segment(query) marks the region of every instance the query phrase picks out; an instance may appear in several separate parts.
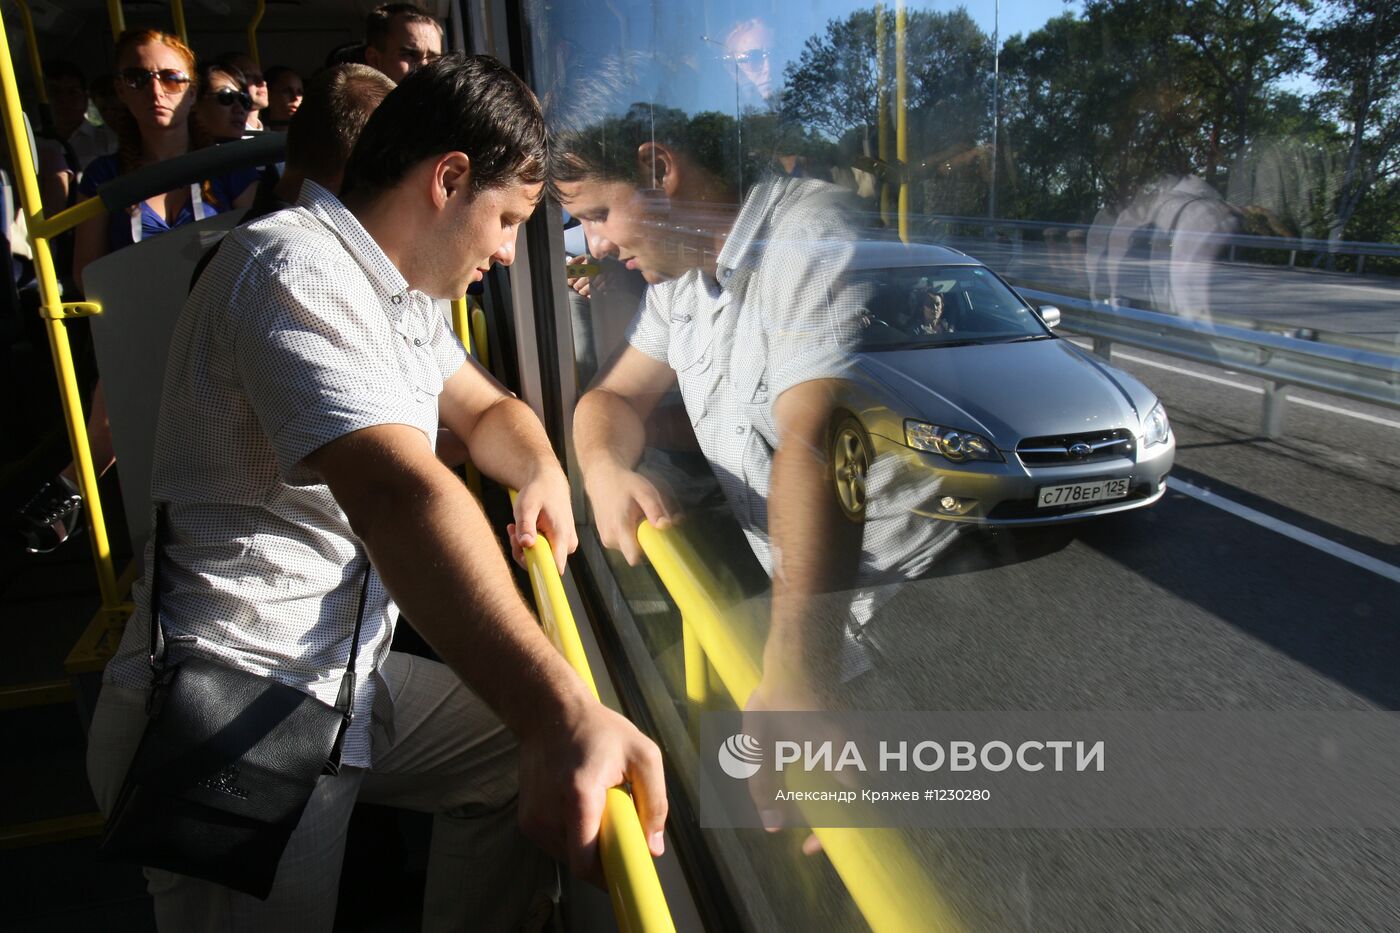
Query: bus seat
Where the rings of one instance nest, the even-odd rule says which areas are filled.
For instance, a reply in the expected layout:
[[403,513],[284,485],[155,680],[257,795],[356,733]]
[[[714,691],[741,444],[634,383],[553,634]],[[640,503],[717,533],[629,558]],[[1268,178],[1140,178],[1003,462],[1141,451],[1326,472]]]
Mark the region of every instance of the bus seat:
[[240,221],[244,211],[236,210],[175,229],[103,257],[87,266],[83,275],[87,298],[102,305],[103,312],[92,319],[92,334],[108,408],[114,446],[120,471],[122,495],[134,553],[140,554],[151,529],[150,485],[156,425],[169,345],[177,317],[187,295],[191,276],[200,257]]

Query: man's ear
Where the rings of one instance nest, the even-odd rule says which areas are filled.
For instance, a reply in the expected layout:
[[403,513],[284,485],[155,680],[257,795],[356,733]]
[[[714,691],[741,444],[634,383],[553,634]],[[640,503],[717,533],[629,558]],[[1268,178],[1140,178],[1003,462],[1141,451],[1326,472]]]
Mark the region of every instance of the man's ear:
[[382,62],[382,56],[380,50],[371,44],[366,44],[363,51],[365,64],[378,70]]
[[445,153],[437,160],[433,177],[433,196],[435,206],[440,207],[454,197],[466,197],[470,190],[471,174],[471,165],[469,157],[460,151]]
[[638,147],[638,163],[639,177],[643,187],[662,190],[668,197],[674,196],[682,181],[682,172],[680,162],[676,152],[663,143],[645,142]]

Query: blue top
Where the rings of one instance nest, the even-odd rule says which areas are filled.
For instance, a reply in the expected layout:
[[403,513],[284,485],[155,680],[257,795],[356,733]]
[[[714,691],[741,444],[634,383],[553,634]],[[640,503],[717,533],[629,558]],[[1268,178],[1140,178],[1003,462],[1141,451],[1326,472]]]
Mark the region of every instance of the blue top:
[[[259,169],[249,168],[209,179],[213,200],[204,199],[204,209],[200,217],[193,216],[193,202],[187,202],[173,221],[169,223],[144,202],[140,204],[142,240],[174,228],[230,210],[236,197],[257,181]],[[88,165],[78,186],[80,192],[88,196],[95,196],[97,188],[120,175],[116,154],[96,158]],[[133,244],[131,216],[124,211],[115,211],[108,214],[108,251],[114,251]]]

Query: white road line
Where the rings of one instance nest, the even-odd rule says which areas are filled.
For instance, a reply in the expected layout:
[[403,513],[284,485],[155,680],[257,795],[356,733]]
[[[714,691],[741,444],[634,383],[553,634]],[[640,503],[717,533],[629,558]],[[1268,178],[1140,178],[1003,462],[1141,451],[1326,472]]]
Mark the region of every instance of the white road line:
[[1210,491],[1175,477],[1168,477],[1169,488],[1238,517],[1376,574],[1396,583],[1400,583],[1400,568],[1377,559],[1313,533],[1289,524],[1259,511],[1224,498]]
[[[1256,394],[1263,395],[1263,388],[1147,359],[1114,350],[1114,356],[1131,362],[1169,371]],[[1343,415],[1383,426],[1400,429],[1400,422],[1363,412],[1352,411],[1336,406],[1303,398],[1289,396],[1289,403],[1305,406],[1324,411]]]

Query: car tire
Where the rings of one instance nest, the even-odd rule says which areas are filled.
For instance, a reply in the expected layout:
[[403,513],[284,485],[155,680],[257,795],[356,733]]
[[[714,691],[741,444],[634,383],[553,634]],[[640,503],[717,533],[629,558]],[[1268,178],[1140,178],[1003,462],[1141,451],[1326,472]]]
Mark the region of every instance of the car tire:
[[865,520],[867,499],[867,478],[874,458],[872,444],[862,424],[853,414],[843,412],[836,415],[830,437],[829,456],[830,477],[838,504],[848,519],[858,522]]

